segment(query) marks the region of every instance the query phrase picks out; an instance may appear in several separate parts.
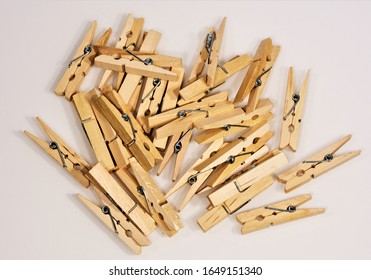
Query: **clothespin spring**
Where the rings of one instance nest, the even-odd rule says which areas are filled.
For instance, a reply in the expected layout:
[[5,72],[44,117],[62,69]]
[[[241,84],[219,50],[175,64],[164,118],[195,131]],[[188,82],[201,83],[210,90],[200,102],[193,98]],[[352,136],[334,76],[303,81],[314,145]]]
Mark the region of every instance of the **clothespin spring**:
[[85,45],[84,52],[84,53],[71,61],[70,62],[68,66],[69,67],[78,60],[80,60],[81,58],[81,60],[86,56],[91,53],[92,49],[92,46],[91,45],[87,45],[86,47]]
[[149,205],[149,201],[148,201],[144,187],[140,186],[139,186],[137,190],[138,190],[138,194],[139,193],[145,197],[146,204],[148,209],[149,214],[152,216],[152,215]]
[[[220,86],[226,82],[224,80],[223,82],[213,87],[211,87],[205,91],[204,92],[205,94],[209,94],[212,90]],[[224,67],[220,66],[222,69],[226,69]]]
[[146,95],[142,100],[141,102],[143,103],[145,100],[146,99],[152,94],[150,93],[153,93],[151,99],[152,100],[156,89],[160,86],[161,82],[161,80],[157,78],[154,78],[153,81],[153,86],[152,88]]
[[296,207],[295,205],[290,205],[285,209],[283,209],[271,207],[265,207],[265,209],[278,211],[283,212],[287,212],[291,213],[295,212],[297,208]]
[[105,205],[101,208],[102,212],[106,215],[109,215],[111,219],[114,229],[116,234],[120,234],[119,233],[116,226],[117,221],[112,215],[109,207]]
[[212,51],[212,47],[215,39],[215,33],[213,32],[209,33],[208,33],[206,37],[205,44],[205,48],[208,54],[208,58],[207,60],[209,65],[211,63],[210,59]]
[[294,115],[295,111],[295,109],[297,105],[300,100],[300,95],[296,93],[295,92],[292,96],[292,99],[294,103],[292,107],[287,114],[283,119],[285,121],[290,114]]
[[50,141],[49,143],[49,147],[53,150],[57,149],[58,151],[58,153],[62,162],[63,168],[67,168],[67,167],[64,157],[63,153],[62,153],[58,144],[56,141]]
[[233,155],[228,157],[228,160],[227,158],[226,163],[231,164],[233,164],[234,163],[236,158],[241,156],[248,155],[248,154],[252,155],[255,153],[253,152],[245,152],[247,153],[243,153],[233,156]]
[[256,89],[256,88],[261,86],[262,84],[261,78],[273,68],[271,67],[270,67],[257,77],[257,79],[256,79],[254,87],[253,86],[252,90]]
[[208,171],[215,169],[217,167],[212,167],[212,168],[202,171],[198,172],[195,174],[190,176],[187,181],[190,185],[192,185],[197,182],[197,176]]
[[137,59],[142,62],[146,65],[152,65],[153,61],[151,58],[147,58],[144,60],[142,59],[138,56],[129,50],[130,45],[131,46],[135,46],[135,43],[132,43],[128,45],[125,49],[126,53],[127,52]]
[[250,126],[244,125],[237,125],[231,124],[227,124],[222,127],[220,128],[223,129],[225,131],[229,131],[231,127],[237,127],[246,128],[250,128]]
[[204,110],[198,109],[196,110],[181,110],[178,112],[178,116],[181,117],[186,117],[187,115],[187,113],[192,112],[204,112],[206,113],[206,117],[210,116],[209,115],[209,114],[208,110]]
[[180,136],[179,140],[175,143],[174,148],[174,153],[177,154],[181,151],[182,147],[182,143],[181,142],[184,137],[193,129],[191,128],[189,128],[185,133]]
[[324,162],[329,162],[333,160],[333,154],[329,153],[330,154],[327,154],[323,157],[325,158],[321,160],[307,161],[303,161],[303,163],[316,163],[318,164]]
[[129,122],[130,125],[132,130],[133,138],[128,144],[125,145],[128,147],[129,147],[135,143],[136,141],[136,133],[132,122],[128,114],[123,114],[122,117],[125,121]]

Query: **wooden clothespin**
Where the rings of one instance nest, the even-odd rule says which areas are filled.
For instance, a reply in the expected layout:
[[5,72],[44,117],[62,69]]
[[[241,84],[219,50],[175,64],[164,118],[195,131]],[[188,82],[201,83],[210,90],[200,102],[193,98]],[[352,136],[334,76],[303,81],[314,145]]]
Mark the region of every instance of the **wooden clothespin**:
[[196,62],[192,70],[189,78],[188,83],[194,82],[201,74],[206,64],[207,64],[207,70],[206,81],[209,86],[213,87],[215,83],[216,70],[217,70],[220,51],[221,44],[224,32],[226,20],[226,17],[224,17],[217,31],[211,28],[209,30],[204,42],[202,46]]
[[209,177],[206,177],[204,181],[196,192],[199,193],[210,189],[216,187],[226,179],[243,168],[241,167],[249,166],[264,155],[268,153],[268,148],[264,146],[265,142],[269,140],[270,136],[269,127],[269,123],[262,123],[246,132],[238,138],[231,142],[226,144],[208,159],[204,161],[194,168],[199,172],[202,173],[208,172]]
[[202,173],[198,172],[195,167],[200,164],[207,159],[212,155],[216,153],[223,144],[223,139],[218,139],[209,146],[208,148],[201,156],[192,166],[177,182],[169,191],[166,195],[166,198],[170,196],[176,192],[188,183],[190,187],[178,210],[181,211],[186,205],[190,200],[208,176],[212,171],[212,170]]
[[155,128],[160,127],[172,121],[180,118],[179,114],[180,115],[184,115],[184,113],[190,113],[190,112],[203,110],[205,111],[209,108],[213,107],[217,104],[221,102],[228,101],[228,92],[222,92],[203,98],[199,102],[195,102],[173,109],[167,111],[153,116],[148,119],[148,124],[150,128]]
[[271,226],[280,224],[315,215],[320,214],[325,212],[325,208],[314,208],[298,209],[298,207],[311,199],[311,195],[309,194],[296,197],[260,208],[250,210],[246,212],[237,215],[237,221],[243,225],[241,229],[241,233],[244,234],[270,227]]
[[195,137],[195,141],[200,144],[205,144],[235,133],[241,132],[250,128],[260,123],[269,121],[273,118],[273,114],[269,112],[273,109],[273,103],[268,99],[261,99],[257,107],[253,112],[249,113],[241,112],[242,108],[237,108],[229,113],[223,115],[212,117],[203,121],[197,122],[195,124],[196,127],[201,130],[207,130],[200,134]]
[[94,182],[96,186],[98,186],[101,192],[103,192],[106,197],[132,221],[145,236],[147,236],[155,230],[156,226],[155,222],[152,218],[147,212],[142,209],[140,205],[134,201],[105,168],[99,163],[98,163],[88,172]]
[[240,87],[235,98],[234,103],[241,103],[249,94],[249,99],[246,108],[246,113],[252,112],[256,107],[270,73],[270,71],[278,55],[280,50],[280,46],[273,46],[271,38],[267,38],[261,42],[259,47],[250,66]]
[[[119,94],[132,112],[136,111],[137,103],[139,99],[141,90],[144,83],[144,78],[140,75],[126,74],[122,82],[120,81],[117,86]],[[154,30],[149,30],[146,34],[141,45],[139,47],[139,52],[142,53],[154,54],[159,43],[161,37],[161,33]],[[131,45],[129,45],[124,49],[126,49]]]
[[[173,67],[172,66],[171,71],[176,72],[178,76],[178,80],[176,81],[169,81],[167,84],[166,91],[163,97],[161,104],[160,103],[159,113],[162,113],[170,110],[175,108],[176,107],[179,94],[179,90],[182,84],[185,71],[183,67]],[[154,139],[153,143],[156,147],[157,148],[164,151],[168,141],[168,137],[164,137],[166,138],[158,139]],[[148,118],[146,122],[149,127],[148,122]]]
[[306,160],[303,161],[297,165],[285,171],[278,175],[278,179],[280,182],[285,184],[285,192],[289,192],[317,177],[347,161],[359,155],[362,152],[359,150],[347,153],[337,156],[334,155],[341,147],[351,139],[351,135],[348,135],[334,143],[328,147],[316,153]]
[[201,77],[184,87],[179,92],[182,98],[178,103],[179,107],[189,103],[194,102],[202,98],[213,90],[213,89],[222,84],[229,78],[249,65],[252,59],[246,54],[239,56],[235,57],[216,69],[216,73],[214,81],[214,86],[208,85],[206,76]]
[[94,100],[98,108],[115,130],[123,141],[125,145],[147,172],[149,170],[163,159],[151,141],[144,134],[140,126],[128,108],[115,91],[111,91],[111,101],[114,101],[114,104],[103,95]]
[[97,205],[83,196],[79,194],[76,196],[109,228],[109,229],[117,234],[118,237],[130,248],[133,253],[140,254],[141,252],[142,246],[146,246],[150,245],[150,241],[133,223],[126,215],[122,213],[112,201],[101,191],[98,188],[94,187],[94,190],[100,198],[102,207]]
[[154,115],[156,115],[160,108],[167,85],[167,81],[156,78],[147,78],[145,84],[142,98],[141,98],[136,118],[141,125],[144,131],[148,134],[152,131],[151,130],[148,125],[148,118]]
[[89,101],[86,93],[82,92],[79,92],[71,96],[81,121],[81,125],[98,160],[106,169],[110,171],[114,169],[115,165],[111,157],[111,155],[105,140],[103,136],[99,125]]
[[197,221],[198,224],[204,232],[206,232],[213,227],[230,215],[234,214],[248,203],[256,196],[273,184],[273,176],[267,176],[256,183],[252,185],[244,191],[236,194],[221,204],[208,210],[204,215],[200,217]]
[[[119,35],[119,38],[116,44],[114,53],[117,53],[117,49],[123,50],[127,48],[133,51],[135,46],[137,45],[141,34],[144,22],[144,18],[139,18],[135,19],[132,14],[128,14],[128,15]],[[103,74],[101,81],[99,85],[99,89],[103,90],[105,88],[108,81],[113,75],[115,71],[107,70]],[[117,83],[121,85],[123,77],[123,75],[118,74]],[[97,51],[101,54],[110,54],[105,52],[103,46],[103,49],[101,48]],[[97,46],[98,48],[101,46]]]
[[[62,96],[64,95],[71,102],[72,95],[77,92],[85,77],[88,73],[90,69],[93,64],[94,59],[97,54],[92,45],[94,37],[96,26],[96,22],[94,20],[80,45],[77,50],[60,80],[54,90],[57,95]],[[108,41],[111,34],[111,29],[109,28],[97,41],[95,44],[98,45],[106,45],[107,41]]]
[[[134,176],[125,168],[122,168],[114,172],[124,187],[131,195],[134,198],[139,202],[143,209],[145,209],[149,214],[156,213],[154,206],[149,203],[146,193],[144,189],[138,182]],[[152,215],[152,217],[156,223],[166,235],[170,237],[178,232],[174,230],[170,230],[160,215]]]
[[[150,151],[154,160],[155,164],[156,164],[162,161],[163,159],[160,153],[156,148],[149,138],[145,135],[143,130],[137,120],[133,118],[132,124],[134,128],[137,133],[137,137],[139,137],[144,144],[145,148]],[[117,108],[122,112],[129,115],[129,116],[133,116],[129,108],[125,103],[121,97],[116,91],[112,89],[109,89],[103,92],[103,93],[106,98]]]
[[225,182],[222,186],[212,193],[207,196],[213,206],[216,206],[222,203],[237,193],[242,192],[248,188],[253,184],[257,182],[263,178],[271,174],[278,169],[282,167],[288,163],[286,156],[281,151],[274,150],[260,159],[255,163],[252,164],[244,170],[241,171],[237,174]]
[[209,169],[213,169],[222,164],[230,160],[237,155],[244,152],[245,149],[256,142],[267,133],[269,132],[270,126],[269,124],[265,122],[258,125],[247,131],[241,136],[230,143],[226,145],[222,148],[216,153],[208,159],[198,165],[195,169],[200,172]]
[[38,117],[36,117],[37,120],[50,140],[46,141],[40,139],[29,132],[24,130],[24,133],[47,153],[51,157],[60,165],[66,169],[69,173],[85,187],[88,188],[90,183],[88,172],[91,167],[87,162],[78,155],[52,130]]
[[159,138],[159,139],[173,135],[180,132],[185,131],[190,127],[193,128],[196,121],[202,120],[211,116],[217,115],[224,114],[234,109],[233,103],[226,101],[217,103],[213,106],[209,106],[206,108],[188,111],[186,110],[179,110],[178,117],[177,119],[155,130],[155,138]]
[[167,149],[164,155],[164,158],[159,167],[156,175],[160,175],[165,167],[169,161],[172,155],[176,156],[175,164],[173,170],[173,175],[172,180],[175,181],[178,177],[182,162],[189,143],[191,139],[192,135],[192,129],[189,125],[188,129],[179,133],[175,133],[172,137],[170,141]]
[[136,59],[142,62],[146,65],[151,65],[165,68],[170,67],[178,67],[182,66],[182,58],[178,57],[169,56],[156,54],[135,54],[134,52],[130,52],[130,54],[127,54],[127,51],[123,50],[118,50],[118,52],[113,51],[111,55],[110,53],[108,56],[119,57],[116,55],[120,55],[120,58],[129,60],[133,60]]
[[279,146],[281,150],[289,146],[292,151],[296,153],[298,143],[299,133],[301,125],[305,98],[306,94],[308,80],[310,71],[308,70],[307,74],[305,78],[302,86],[299,92],[294,92],[294,80],[293,67],[290,67],[288,77],[286,94],[285,105],[283,113],[283,121],[281,129],[281,133],[280,144]]
[[[96,66],[106,69],[119,72],[123,72],[131,74],[139,75],[152,78],[157,78],[163,80],[169,80],[173,81],[177,80],[177,74],[168,70],[167,70],[155,65],[156,62],[149,58],[143,59],[138,56],[134,57],[138,60],[136,60],[129,58],[122,58],[120,54],[116,54],[112,56],[106,55],[100,55],[96,57],[94,61]],[[178,63],[175,65],[179,65]]]
[[[142,97],[139,106],[137,113],[136,118],[141,125],[144,131],[148,134],[152,131],[151,130],[148,125],[148,118],[156,114],[161,111],[162,103],[164,96],[166,96],[166,92],[168,87],[168,81],[157,78],[147,78],[145,84]],[[179,76],[178,79],[171,83],[179,83]],[[175,66],[174,69],[176,69],[180,66]],[[175,71],[176,75],[178,73]],[[180,63],[181,66],[181,60]]]
[[213,172],[207,179],[202,186],[201,189],[208,188],[214,188],[221,184],[229,178],[234,175],[247,168],[254,162],[266,155],[269,151],[268,147],[265,145],[273,135],[273,133],[269,131],[262,136],[254,139],[252,144],[248,147],[244,148],[242,152],[236,155],[231,155],[227,160],[227,161],[219,165],[215,168]]
[[150,174],[144,170],[134,157],[130,159],[130,165],[135,176],[144,193],[146,199],[148,203],[151,207],[148,206],[148,210],[151,210],[151,216],[158,215],[164,222],[170,231],[177,231],[183,227],[181,220],[176,211],[173,207],[166,199],[164,195],[153,180]]
[[269,99],[265,99],[260,101],[260,107],[255,110],[251,113],[246,114],[242,108],[236,108],[232,111],[222,116],[213,116],[201,121],[195,122],[195,127],[200,130],[206,130],[211,129],[220,128],[227,131],[234,127],[242,128],[246,129],[252,127],[243,123],[246,121],[256,120],[262,112],[270,112],[273,108],[273,103]]
[[95,116],[100,128],[105,142],[108,147],[110,154],[111,155],[115,165],[115,169],[119,169],[123,167],[127,167],[129,164],[129,158],[133,156],[130,151],[124,145],[122,141],[118,136],[116,132],[100,111],[97,108],[95,103],[90,100],[92,100],[97,98],[101,95],[98,89],[93,89],[88,93],[88,97],[91,106],[94,112]]

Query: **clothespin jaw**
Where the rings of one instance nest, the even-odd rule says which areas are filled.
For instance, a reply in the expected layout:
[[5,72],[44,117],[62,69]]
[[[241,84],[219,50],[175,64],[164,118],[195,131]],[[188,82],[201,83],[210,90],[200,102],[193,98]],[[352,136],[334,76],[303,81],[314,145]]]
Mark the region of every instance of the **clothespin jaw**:
[[133,223],[119,210],[117,208],[98,188],[94,188],[95,191],[102,200],[103,204],[101,207],[92,202],[83,196],[79,194],[77,194],[78,199],[84,203],[110,230],[117,234],[118,237],[130,248],[133,253],[137,254],[141,254],[141,247],[149,245],[151,243],[149,239],[141,232],[137,229]]
[[233,196],[220,205],[214,207],[210,209],[202,216],[197,220],[198,224],[204,232],[206,232],[226,218],[228,216],[233,214],[239,210],[243,207],[248,203],[256,196],[265,190],[273,184],[273,176],[267,176],[255,184],[254,184],[249,188],[242,193],[238,193]]
[[173,231],[177,231],[183,227],[181,220],[174,208],[167,201],[164,195],[155,183],[150,175],[141,166],[134,157],[130,159],[130,165],[135,176],[140,186],[142,187],[148,201],[148,205],[151,205],[154,212],[152,215],[158,215],[162,219],[169,229]]
[[314,179],[321,175],[359,155],[362,152],[359,150],[347,153],[337,156],[334,155],[341,147],[351,139],[351,135],[348,135],[334,143],[328,147],[316,153],[306,160],[291,168],[279,174],[277,178],[280,182],[285,184],[285,192],[289,192],[308,182],[312,179]]
[[[78,48],[73,58],[69,63],[67,68],[56,86],[54,90],[57,95],[62,96],[64,95],[70,102],[73,95],[78,91],[80,86],[88,72],[93,64],[94,58],[97,54],[93,46],[93,42],[96,26],[96,20],[91,25],[82,42]],[[97,40],[96,45],[105,45],[107,42],[111,34],[111,29],[109,29]]]
[[153,144],[143,133],[141,128],[127,107],[122,101],[120,104],[113,104],[108,100],[106,96],[102,95],[95,100],[96,105],[101,112],[117,132],[119,136],[130,151],[137,159],[146,171],[147,171],[154,167],[156,163],[162,159],[162,158]]
[[228,180],[219,188],[215,191],[208,195],[209,200],[213,206],[217,206],[237,193],[242,192],[248,188],[253,184],[257,182],[264,177],[269,175],[278,169],[282,167],[288,163],[286,156],[281,152],[275,150],[260,158],[257,162],[252,164],[244,170],[240,171],[240,173]]
[[294,92],[294,79],[293,68],[290,66],[287,84],[286,96],[284,109],[283,114],[283,121],[281,129],[280,148],[281,150],[288,147],[294,152],[296,152],[297,148],[300,129],[302,123],[302,119],[304,104],[307,88],[307,84],[309,76],[310,71],[308,70],[302,86],[299,92]]
[[90,180],[88,174],[87,174],[91,167],[87,162],[78,155],[52,130],[38,117],[36,117],[37,120],[50,140],[48,141],[44,141],[27,131],[24,131],[25,134],[47,153],[51,157],[60,165],[63,167],[76,179],[86,188],[88,188],[90,184]]
[[116,48],[120,48],[123,49],[127,47],[131,50],[133,50],[135,45],[137,45],[139,39],[141,34],[144,23],[144,19],[142,18],[134,18],[133,14],[128,14],[128,15],[125,22],[123,27],[120,33],[118,42],[116,44]]
[[311,199],[311,194],[307,194],[301,196],[295,197],[278,203],[255,209],[243,213],[237,214],[237,221],[243,225],[241,229],[241,233],[244,234],[266,228],[272,225],[276,225],[291,221],[323,213],[325,212],[325,208],[320,208],[298,209],[299,206]]
[[256,108],[258,102],[266,81],[269,76],[272,67],[279,53],[280,47],[276,46],[273,46],[271,38],[267,38],[261,42],[252,62],[237,93],[234,103],[241,103],[249,94],[249,99],[246,108],[246,112],[248,113],[252,111]]

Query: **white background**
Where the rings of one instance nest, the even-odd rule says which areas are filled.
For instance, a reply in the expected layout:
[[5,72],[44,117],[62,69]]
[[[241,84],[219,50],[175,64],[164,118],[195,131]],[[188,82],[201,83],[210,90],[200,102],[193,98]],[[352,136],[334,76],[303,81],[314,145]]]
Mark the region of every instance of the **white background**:
[[[48,2],[20,1],[4,4],[0,10],[1,50],[1,151],[0,246],[0,259],[361,259],[371,259],[371,222],[370,135],[371,103],[369,83],[371,71],[370,2],[328,3],[213,1],[204,2],[106,1],[99,2],[67,1]],[[340,152],[362,149],[363,154],[287,195],[283,191],[282,184],[276,183],[243,209],[252,208],[305,193],[312,193],[313,199],[304,207],[326,207],[325,214],[245,235],[240,235],[240,226],[233,215],[205,234],[196,223],[197,218],[203,214],[208,203],[206,197],[196,197],[181,214],[185,228],[170,239],[158,231],[151,235],[152,244],[139,256],[134,255],[94,216],[74,196],[79,192],[93,199],[91,191],[85,189],[35,145],[22,134],[24,129],[44,137],[34,118],[38,114],[68,143],[91,163],[96,161],[83,132],[73,105],[64,98],[55,96],[52,90],[92,20],[97,19],[99,36],[108,26],[113,28],[112,44],[116,41],[119,30],[129,12],[145,19],[145,29],[155,29],[163,33],[158,53],[182,57],[188,74],[208,27],[219,25],[222,16],[228,16],[221,52],[221,60],[225,61],[238,54],[247,53],[252,56],[262,39],[270,36],[274,43],[281,46],[281,51],[264,92],[275,103],[274,114],[282,115],[288,67],[293,64],[296,84],[300,86],[307,69],[311,68],[311,73],[298,152],[294,154],[286,151],[291,166],[349,133],[354,137]],[[181,172],[186,170],[206,147],[192,143]],[[81,89],[88,90],[97,83],[102,72],[97,70],[90,73]],[[234,95],[245,73],[241,73],[222,86]],[[165,193],[172,185],[168,167],[160,178],[155,178]],[[278,145],[281,120],[277,117],[271,122],[275,137],[269,144],[272,149]],[[172,196],[170,201],[178,206],[185,192]]]

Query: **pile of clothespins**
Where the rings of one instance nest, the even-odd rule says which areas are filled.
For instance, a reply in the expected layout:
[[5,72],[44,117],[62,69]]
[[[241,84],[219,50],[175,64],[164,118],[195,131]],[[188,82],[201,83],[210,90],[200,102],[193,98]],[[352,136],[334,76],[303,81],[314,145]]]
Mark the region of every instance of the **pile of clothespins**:
[[[196,63],[186,80],[181,58],[163,55],[155,52],[162,34],[154,30],[142,32],[144,20],[128,14],[115,47],[106,46],[111,33],[110,28],[98,39],[94,40],[96,22],[92,23],[82,42],[76,51],[55,89],[57,95],[66,97],[76,108],[83,128],[97,159],[97,163],[91,165],[78,155],[55,133],[41,119],[37,118],[49,138],[46,142],[26,131],[28,136],[86,188],[90,187],[101,200],[97,204],[80,195],[79,199],[121,239],[134,253],[140,253],[142,247],[150,244],[149,235],[158,227],[170,237],[183,227],[178,211],[182,210],[195,194],[206,193],[210,204],[196,222],[205,232],[246,205],[250,200],[271,186],[274,181],[273,173],[289,163],[282,150],[288,146],[294,153],[297,148],[309,71],[299,92],[294,90],[293,69],[289,71],[279,150],[270,150],[266,144],[273,136],[269,123],[273,116],[272,112],[273,104],[269,99],[260,99],[280,50],[269,37],[261,42],[253,58],[246,54],[240,55],[221,65],[219,55],[226,21],[225,17],[217,30],[209,29],[203,42]],[[237,219],[242,225],[242,233],[248,233],[273,225],[321,213],[324,209],[302,209],[298,207],[312,197],[308,194],[237,214]],[[349,140],[351,136],[347,136],[276,177],[285,185],[285,192],[290,191],[360,154],[360,150],[335,157],[335,152]],[[161,174],[173,154],[176,158],[172,178],[176,183],[166,195],[156,184],[148,171],[158,165],[157,174]],[[196,132],[194,139],[197,143],[205,145],[205,151],[189,170],[185,171],[180,168],[192,135]],[[234,100],[230,101],[228,92],[218,92],[217,87],[238,72],[248,68]],[[81,92],[79,88],[92,66],[103,68],[104,72],[98,88],[94,88],[89,92]],[[172,206],[166,199],[183,187],[189,190],[179,207]],[[226,136],[235,140],[224,142]]]

